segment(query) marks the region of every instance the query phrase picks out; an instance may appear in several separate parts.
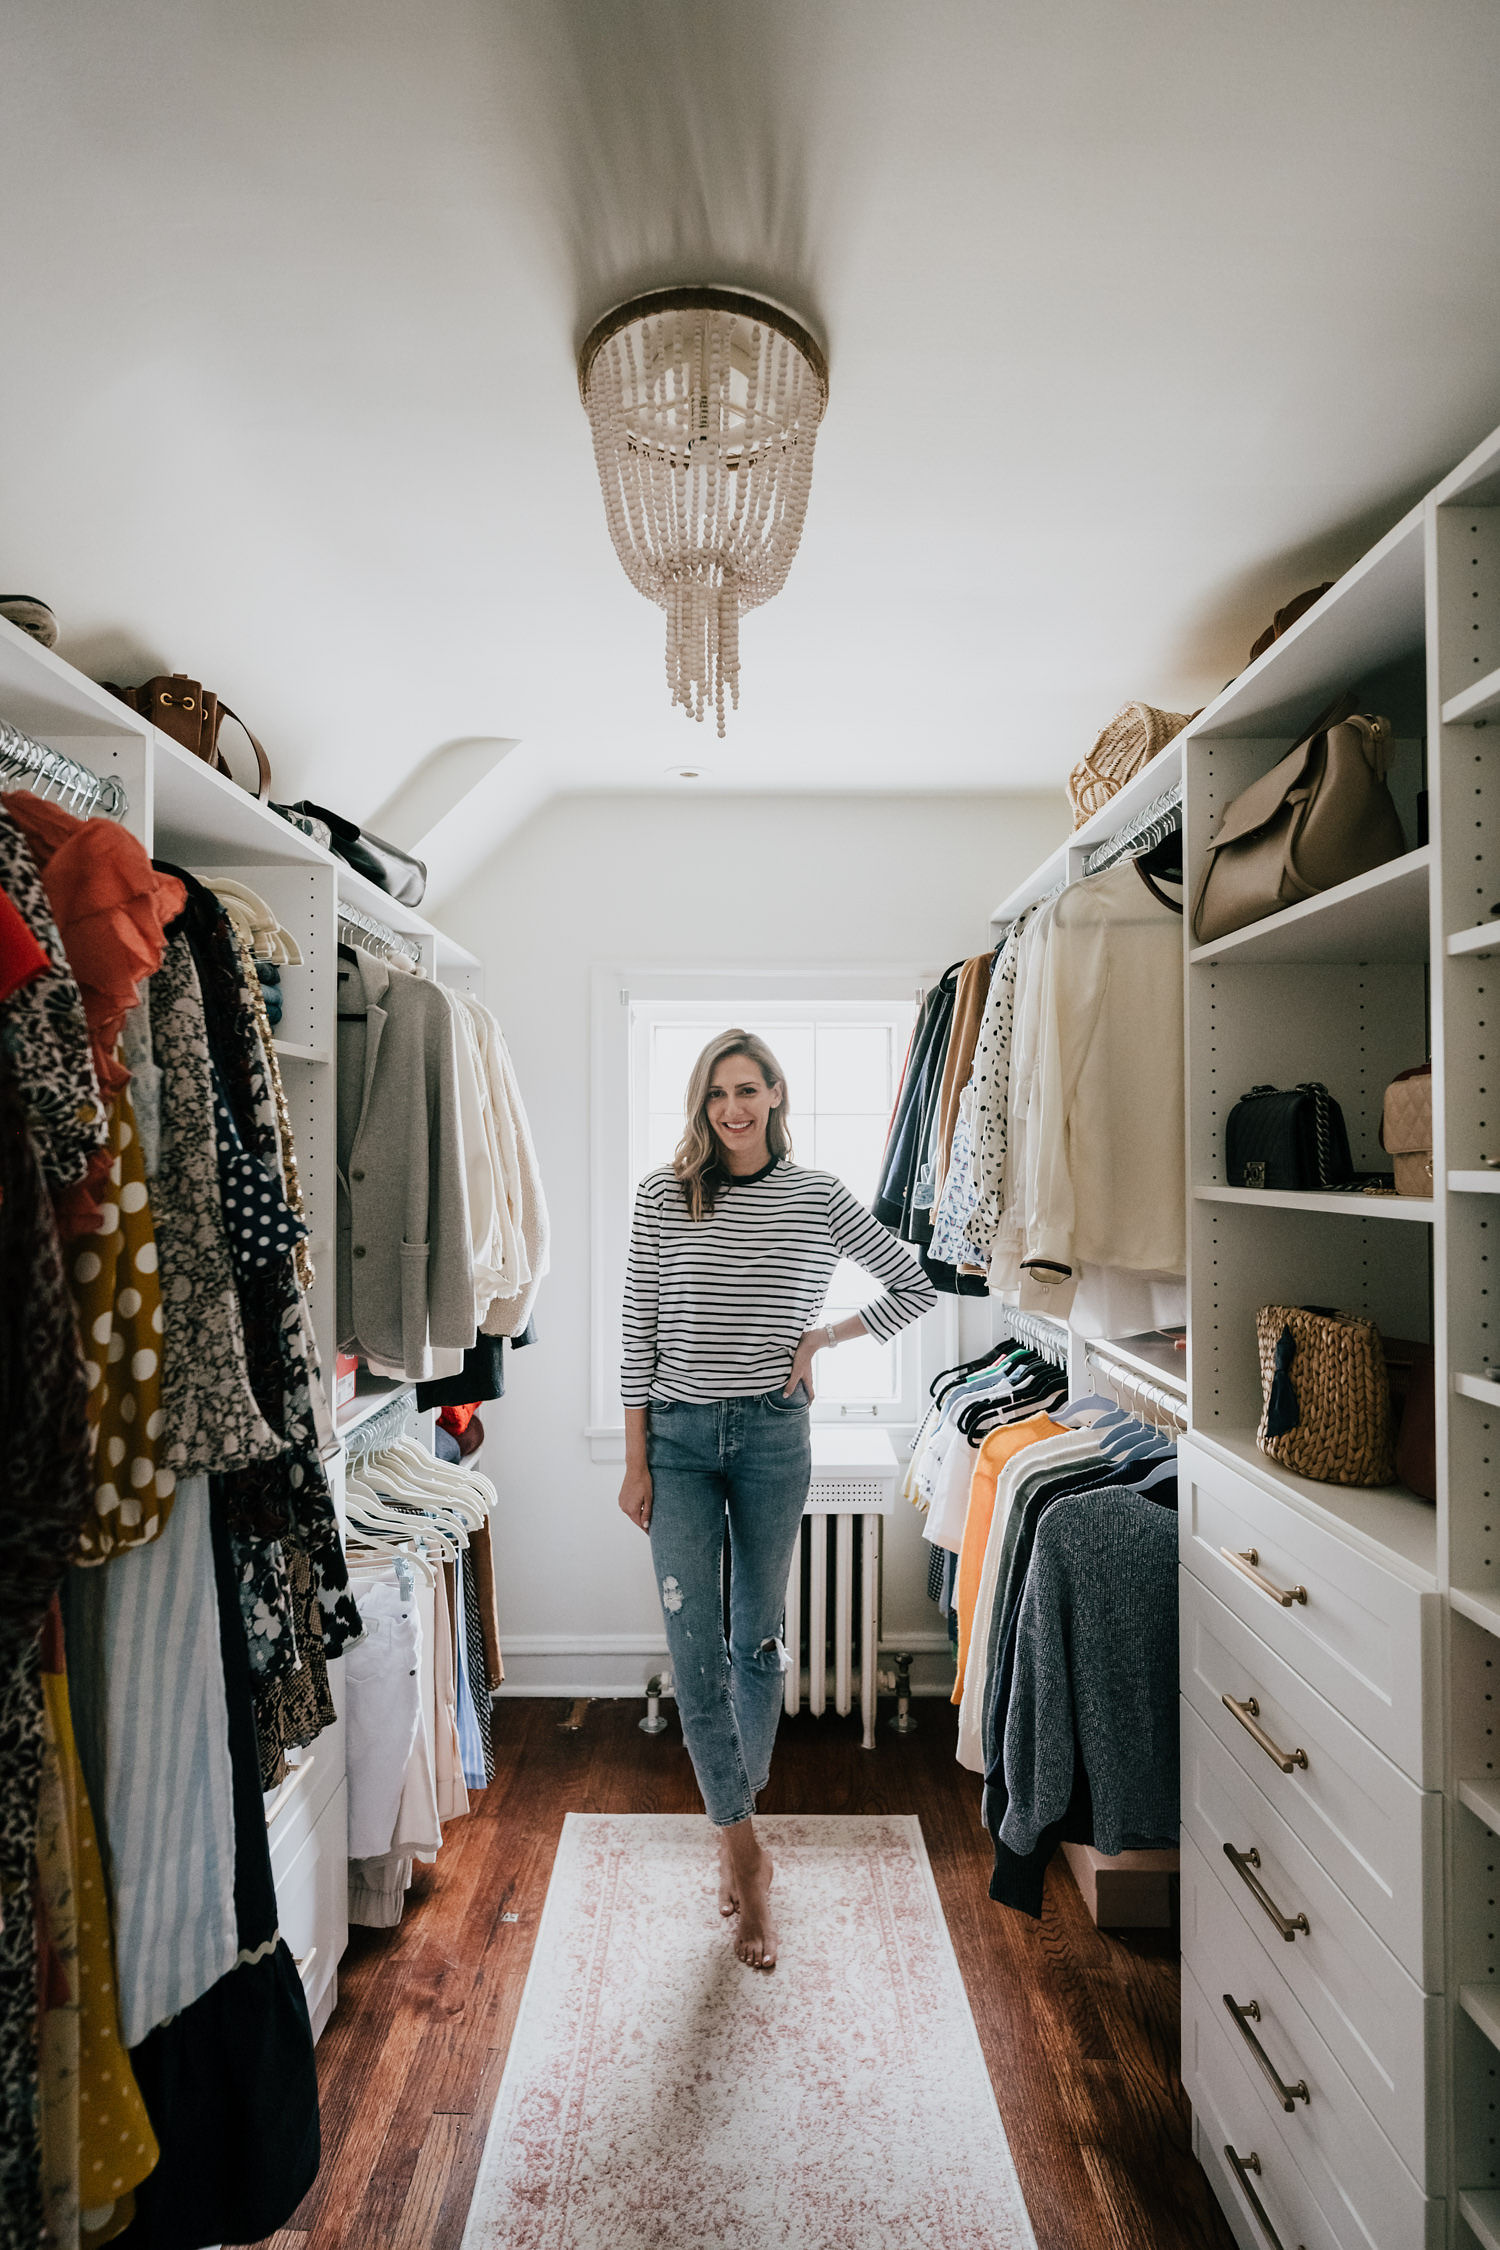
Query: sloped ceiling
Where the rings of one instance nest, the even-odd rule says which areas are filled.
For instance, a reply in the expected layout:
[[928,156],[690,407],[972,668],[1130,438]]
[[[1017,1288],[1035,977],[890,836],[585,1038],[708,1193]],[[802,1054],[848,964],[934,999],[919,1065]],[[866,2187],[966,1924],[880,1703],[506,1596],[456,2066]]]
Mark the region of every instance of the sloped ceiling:
[[[1,107],[0,589],[41,593],[63,618],[63,651],[94,673],[197,672],[251,718],[273,752],[279,787],[367,816],[398,797],[420,828],[419,768],[434,780],[448,879],[464,874],[522,812],[557,788],[661,786],[686,761],[733,789],[1032,788],[1057,781],[1126,697],[1190,709],[1224,682],[1274,604],[1345,563],[1500,417],[1500,9],[1473,0],[659,0],[10,0]],[[574,371],[575,345],[601,309],[642,287],[697,277],[761,288],[801,309],[828,342],[832,381],[804,544],[785,593],[743,629],[743,706],[724,745],[667,708],[661,615],[632,592],[609,547]],[[451,782],[481,775],[466,817]]]

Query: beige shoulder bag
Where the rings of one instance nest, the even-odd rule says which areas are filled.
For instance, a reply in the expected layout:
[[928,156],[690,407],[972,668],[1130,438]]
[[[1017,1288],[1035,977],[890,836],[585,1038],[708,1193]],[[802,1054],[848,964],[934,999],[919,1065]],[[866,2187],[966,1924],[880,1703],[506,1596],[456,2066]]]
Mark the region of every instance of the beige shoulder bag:
[[1337,707],[1284,758],[1230,804],[1210,847],[1194,903],[1193,932],[1199,943],[1209,943],[1401,855],[1407,847],[1386,778],[1392,733],[1388,719],[1346,714]]

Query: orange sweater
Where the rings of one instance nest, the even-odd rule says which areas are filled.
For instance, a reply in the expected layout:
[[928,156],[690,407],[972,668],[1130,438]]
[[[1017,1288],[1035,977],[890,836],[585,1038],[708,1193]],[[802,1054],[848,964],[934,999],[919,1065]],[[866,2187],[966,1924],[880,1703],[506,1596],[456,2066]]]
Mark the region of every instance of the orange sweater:
[[1049,1437],[1064,1434],[1064,1428],[1043,1413],[1019,1422],[1004,1425],[990,1432],[981,1445],[971,1478],[970,1496],[961,1545],[955,1592],[958,1626],[957,1678],[951,1701],[960,1703],[980,1581],[996,1499],[999,1476],[1006,1463],[1024,1447]]

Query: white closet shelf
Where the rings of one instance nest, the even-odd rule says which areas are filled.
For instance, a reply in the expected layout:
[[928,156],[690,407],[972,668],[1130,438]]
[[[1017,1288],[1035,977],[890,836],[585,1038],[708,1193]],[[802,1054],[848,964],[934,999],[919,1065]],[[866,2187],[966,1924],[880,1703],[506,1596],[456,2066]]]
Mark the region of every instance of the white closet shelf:
[[1461,2007],[1495,2047],[1500,2047],[1500,1983],[1470,1983],[1460,1987],[1459,1996]]
[[337,879],[339,897],[391,928],[429,942],[438,966],[479,967],[478,957],[432,925],[416,910],[402,905],[379,887],[339,861]]
[[354,1399],[338,1410],[334,1421],[339,1436],[344,1437],[387,1406],[404,1391],[411,1393],[414,1399],[415,1385],[404,1381],[387,1381],[377,1378],[362,1377],[361,1381],[368,1384],[369,1388],[361,1388]]
[[1459,2195],[1459,2210],[1475,2238],[1486,2250],[1500,2250],[1500,2189],[1462,2190]]
[[71,738],[116,736],[141,738],[150,731],[147,721],[67,662],[6,619],[0,618],[0,713],[16,728],[59,746]]
[[1453,1170],[1448,1173],[1448,1188],[1451,1193],[1480,1194],[1500,1194],[1500,1170],[1486,1168],[1471,1170]]
[[1465,1373],[1458,1373],[1453,1378],[1453,1388],[1457,1394],[1491,1405],[1500,1405],[1500,1383],[1481,1376]]
[[992,922],[1009,921],[1029,905],[1063,883],[1078,864],[1073,855],[1083,855],[1115,837],[1152,803],[1182,780],[1181,736],[1170,742],[1093,815],[1067,838],[1030,877],[992,911]]
[[332,1058],[327,1048],[292,1040],[286,1040],[273,1035],[273,1048],[279,1058],[314,1064],[328,1064]]
[[[311,838],[157,729],[154,733],[154,838],[158,855],[199,869],[218,865],[333,864],[332,856]],[[226,753],[233,759],[239,754],[230,746]]]
[[1482,1781],[1461,1781],[1457,1787],[1461,1802],[1495,1834],[1500,1836],[1500,1785],[1488,1780]]
[[1185,738],[1285,737],[1288,747],[1341,689],[1423,645],[1425,628],[1424,509],[1419,503],[1316,603],[1198,715]]
[[1295,1191],[1250,1189],[1219,1185],[1198,1185],[1192,1190],[1196,1200],[1367,1218],[1433,1223],[1436,1207],[1432,1199],[1383,1194],[1344,1193],[1333,1191]]
[[1479,1593],[1453,1584],[1448,1592],[1451,1606],[1493,1636],[1500,1639],[1500,1597],[1492,1592]]
[[1216,1425],[1209,1429],[1194,1427],[1193,1443],[1218,1452],[1232,1467],[1249,1472],[1280,1499],[1291,1504],[1312,1521],[1367,1554],[1425,1592],[1436,1591],[1437,1509],[1399,1484],[1381,1487],[1346,1487],[1304,1478],[1269,1460],[1258,1448],[1253,1428],[1237,1431]]
[[1214,942],[1196,947],[1190,952],[1191,963],[1318,964],[1425,961],[1428,957],[1430,847],[1424,846]]
[[1447,950],[1450,956],[1485,955],[1500,951],[1500,917],[1449,936]]
[[1493,713],[1500,711],[1500,668],[1475,681],[1467,688],[1445,700],[1442,706],[1441,718],[1444,724],[1484,724]]

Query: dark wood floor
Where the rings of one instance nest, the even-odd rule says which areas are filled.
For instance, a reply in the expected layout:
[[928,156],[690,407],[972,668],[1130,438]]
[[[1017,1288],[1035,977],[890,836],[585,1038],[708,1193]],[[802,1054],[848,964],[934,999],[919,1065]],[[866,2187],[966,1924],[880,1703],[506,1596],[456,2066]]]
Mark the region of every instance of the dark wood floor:
[[[518,1699],[497,1705],[497,1776],[469,1819],[452,1824],[436,1867],[420,1872],[401,1928],[354,1934],[341,1971],[339,2005],[319,2045],[324,2157],[319,2181],[272,2250],[457,2250],[565,1812],[685,1812],[698,1805],[678,1727],[655,1739],[639,1732],[640,1703],[593,1703],[580,1733],[559,1731],[564,1705]],[[977,1814],[977,1783],[954,1763],[954,1712],[924,1701],[917,1734],[900,1739],[883,1728],[876,1752],[862,1752],[855,1721],[801,1719],[783,1725],[765,1811],[918,1814],[1041,2250],[1233,2250],[1233,2242],[1193,2158],[1178,2071],[1178,1960],[1173,1936],[1105,1937],[1094,1928],[1064,1867],[1054,1864],[1040,1925],[988,1901],[989,1846]]]

